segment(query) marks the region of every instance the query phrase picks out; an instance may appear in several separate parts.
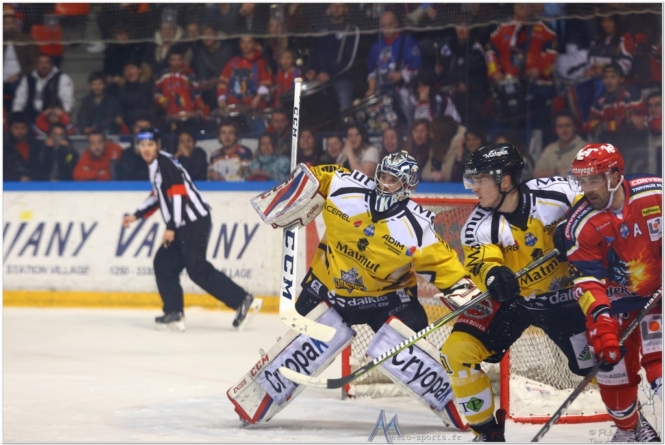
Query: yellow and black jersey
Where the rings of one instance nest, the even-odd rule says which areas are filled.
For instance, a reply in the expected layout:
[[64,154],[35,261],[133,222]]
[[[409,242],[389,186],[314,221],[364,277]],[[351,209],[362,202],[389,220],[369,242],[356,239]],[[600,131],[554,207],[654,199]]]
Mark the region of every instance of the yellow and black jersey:
[[[558,177],[531,180],[518,186],[519,204],[515,212],[508,214],[496,212],[476,206],[462,229],[461,239],[465,257],[465,267],[471,274],[471,278],[480,289],[486,290],[485,282],[488,270],[499,265],[505,265],[515,272],[525,267],[531,262],[554,248],[553,233],[558,223],[565,219],[565,215],[574,202],[576,196],[569,186],[566,179]],[[568,264],[555,258],[520,278],[519,282],[522,296],[528,298],[572,286],[572,282],[568,275]]]
[[417,273],[440,289],[448,288],[467,275],[455,252],[435,232],[432,225],[434,214],[409,199],[401,201],[379,217],[373,209],[375,194],[371,192],[375,189],[374,181],[358,171],[351,172],[338,166],[329,165],[310,168],[320,182],[319,192],[327,198],[322,213],[326,228],[326,232],[311,265],[312,273],[329,289],[342,297],[376,296],[415,286]]

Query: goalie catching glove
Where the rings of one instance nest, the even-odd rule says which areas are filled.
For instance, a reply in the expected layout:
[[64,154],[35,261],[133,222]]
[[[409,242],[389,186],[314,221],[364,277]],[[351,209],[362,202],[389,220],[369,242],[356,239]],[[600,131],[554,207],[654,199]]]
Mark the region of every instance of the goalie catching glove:
[[464,277],[449,288],[443,290],[443,292],[435,295],[435,297],[439,297],[442,302],[452,311],[454,311],[474,298],[481,294],[472,281],[468,277]]
[[265,223],[271,224],[274,228],[290,226],[295,223],[305,226],[314,219],[324,208],[325,198],[318,193],[320,183],[316,177],[305,164],[299,163],[289,178],[272,189],[251,199],[251,204]]

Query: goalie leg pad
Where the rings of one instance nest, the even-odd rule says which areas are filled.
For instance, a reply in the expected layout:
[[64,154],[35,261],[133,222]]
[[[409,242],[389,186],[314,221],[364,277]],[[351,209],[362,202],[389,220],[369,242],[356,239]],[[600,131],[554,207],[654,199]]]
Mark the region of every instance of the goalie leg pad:
[[271,224],[273,228],[282,227],[287,227],[295,223],[305,226],[315,218],[323,209],[326,199],[318,193],[320,184],[317,178],[302,162],[296,168],[289,178],[272,189],[255,197],[250,200],[252,206],[265,223]]
[[325,343],[297,333],[291,330],[278,341],[252,368],[242,379],[227,391],[227,396],[234,406],[236,412],[244,422],[251,424],[266,422],[285,407],[303,391],[305,387],[296,384],[281,376],[277,369],[283,366],[304,374],[315,376],[324,371],[353,339],[355,332],[343,323],[341,316],[323,301],[309,312],[306,317],[336,328],[336,333],[332,341]]
[[[431,409],[448,427],[452,426],[461,430],[468,430],[468,425],[463,419],[458,411],[448,374],[439,361],[439,351],[425,339],[421,339],[415,344],[382,363],[379,369],[398,385],[423,404]],[[393,316],[378,330],[369,345],[367,351],[368,357],[375,358],[415,333],[398,318]]]

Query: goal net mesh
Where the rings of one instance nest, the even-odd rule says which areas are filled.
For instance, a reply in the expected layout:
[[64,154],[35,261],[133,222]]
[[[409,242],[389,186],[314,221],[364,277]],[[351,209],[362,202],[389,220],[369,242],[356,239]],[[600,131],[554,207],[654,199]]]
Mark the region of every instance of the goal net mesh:
[[[576,387],[582,378],[570,372],[565,355],[560,350],[539,328],[529,327],[510,349],[509,370],[511,385],[511,400],[524,397],[524,392],[538,394],[542,398],[536,405],[543,405],[542,397],[557,394],[557,400],[552,402],[554,411],[560,405],[559,400],[561,395]],[[463,260],[460,238],[461,230],[476,202],[472,200],[452,199],[441,198],[420,201],[426,208],[435,213],[434,227],[436,231],[458,254],[462,262]],[[369,397],[402,395],[401,391],[377,369],[357,379],[350,387],[346,388],[346,395],[353,397]],[[364,352],[374,334],[367,325],[352,326],[358,334],[352,344],[347,366],[354,370],[369,362]],[[434,295],[440,292],[429,283],[419,281],[419,299],[425,308],[430,323],[439,319],[450,311]],[[530,416],[542,416],[553,413],[552,406],[524,406],[528,401],[522,401],[519,407],[510,402],[511,417]],[[452,330],[454,322],[450,322],[426,337],[436,348],[440,348]],[[499,380],[500,368],[498,364],[482,363],[482,367],[489,375],[496,395],[500,395]],[[599,397],[593,397],[598,400],[591,406],[577,406],[577,414],[584,415],[589,414],[593,415],[605,412]],[[587,395],[597,392],[596,385],[588,385]]]

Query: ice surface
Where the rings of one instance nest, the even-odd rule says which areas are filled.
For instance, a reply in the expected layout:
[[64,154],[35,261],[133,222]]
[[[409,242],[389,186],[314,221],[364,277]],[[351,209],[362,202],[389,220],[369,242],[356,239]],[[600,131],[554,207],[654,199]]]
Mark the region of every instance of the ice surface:
[[[259,314],[245,332],[236,332],[231,326],[233,313],[192,308],[187,310],[187,333],[161,332],[154,329],[153,318],[160,312],[146,310],[4,308],[3,419],[3,442],[249,442],[366,443],[382,408],[388,421],[396,414],[404,438],[394,443],[417,443],[464,442],[471,440],[473,435],[444,428],[440,421],[417,402],[407,398],[341,400],[341,390],[308,389],[267,424],[242,427],[225,393],[259,358],[259,348],[268,350],[287,330],[275,314]],[[545,442],[595,442],[609,439],[611,423],[557,425],[546,435]],[[541,427],[508,422],[506,436],[508,442],[529,441]],[[341,367],[338,359],[323,375],[327,377],[340,377]],[[372,442],[386,443],[380,432]]]

